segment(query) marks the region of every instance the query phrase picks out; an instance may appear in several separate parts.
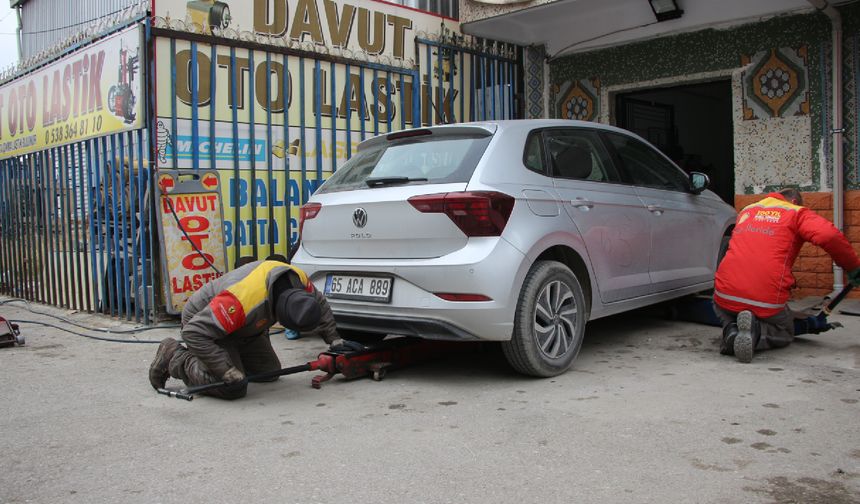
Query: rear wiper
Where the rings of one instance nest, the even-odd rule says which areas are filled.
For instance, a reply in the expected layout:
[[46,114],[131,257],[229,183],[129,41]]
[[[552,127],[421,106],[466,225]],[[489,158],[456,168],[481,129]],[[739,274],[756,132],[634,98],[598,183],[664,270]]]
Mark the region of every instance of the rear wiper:
[[429,180],[426,178],[414,178],[403,176],[393,176],[389,177],[368,178],[365,182],[369,187],[379,187],[389,185],[404,184],[414,182],[425,182]]

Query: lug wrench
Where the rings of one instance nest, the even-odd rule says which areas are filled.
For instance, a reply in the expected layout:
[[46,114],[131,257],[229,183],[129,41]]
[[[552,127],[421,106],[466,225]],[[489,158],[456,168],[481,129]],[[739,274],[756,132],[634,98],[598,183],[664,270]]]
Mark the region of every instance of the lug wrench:
[[822,310],[821,314],[826,316],[830,314],[835,307],[849,294],[854,287],[853,284],[849,283],[837,294],[835,298],[828,303]]
[[825,305],[817,315],[808,317],[805,319],[795,319],[795,333],[799,335],[806,334],[819,334],[826,331],[837,328],[842,327],[842,324],[838,322],[828,322],[827,318],[839,303],[850,293],[853,288],[853,284],[848,284],[831,300]]
[[[157,393],[171,397],[192,401],[195,395],[210,390],[228,386],[227,382],[221,381],[212,383],[194,386],[181,389],[177,391],[164,388],[157,389]],[[242,385],[252,381],[303,372],[316,370],[317,361],[313,361],[305,364],[271,371],[248,376],[244,379],[235,385]]]

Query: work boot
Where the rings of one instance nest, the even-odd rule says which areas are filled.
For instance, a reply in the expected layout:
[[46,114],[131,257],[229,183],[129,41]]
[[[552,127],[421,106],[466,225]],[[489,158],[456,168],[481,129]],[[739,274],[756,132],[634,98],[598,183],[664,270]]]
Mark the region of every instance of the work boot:
[[179,343],[174,339],[169,337],[162,340],[159,345],[156,355],[149,369],[149,380],[154,389],[159,389],[164,387],[169,376],[169,364],[174,354],[179,347]]
[[739,331],[737,324],[733,322],[724,327],[720,347],[720,355],[734,355],[734,345],[735,339]]
[[734,340],[733,346],[734,354],[740,362],[745,363],[751,362],[758,339],[758,322],[753,314],[750,311],[746,310],[738,313],[736,321],[738,329],[738,333]]

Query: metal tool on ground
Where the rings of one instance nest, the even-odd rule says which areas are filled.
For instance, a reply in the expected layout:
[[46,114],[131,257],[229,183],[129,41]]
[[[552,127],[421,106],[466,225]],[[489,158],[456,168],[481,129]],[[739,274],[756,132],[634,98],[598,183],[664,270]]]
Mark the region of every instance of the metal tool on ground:
[[[322,384],[339,374],[348,380],[369,376],[376,381],[382,380],[388,371],[435,359],[454,352],[474,348],[474,343],[434,341],[411,337],[399,337],[388,339],[359,350],[330,350],[320,353],[316,360],[304,364],[245,377],[244,383],[252,382],[269,378],[311,371],[320,371],[324,373],[313,377],[311,383],[313,388],[320,389]],[[213,383],[174,390],[163,388],[157,390],[159,394],[191,401],[196,394],[230,385],[221,381]]]
[[[817,334],[843,326],[838,322],[830,322],[826,319],[836,307],[853,290],[853,285],[847,284],[833,299],[823,298],[824,305],[819,310],[814,308],[800,308],[795,306],[793,311],[795,318],[795,334],[799,335],[806,334]],[[712,297],[708,295],[696,295],[682,298],[667,304],[666,313],[667,318],[720,327],[721,323],[714,310]]]
[[826,319],[839,303],[843,301],[853,288],[853,284],[848,284],[831,300],[825,304],[817,315],[811,316],[804,319],[795,319],[795,334],[817,334],[837,328],[842,327],[842,324],[838,322],[830,322]]
[[18,345],[25,345],[25,338],[20,333],[18,324],[11,323],[6,319],[0,316],[0,347],[4,347]]
[[836,306],[845,299],[845,298],[851,291],[854,287],[853,284],[848,284],[823,308],[821,313],[825,315],[829,315]]

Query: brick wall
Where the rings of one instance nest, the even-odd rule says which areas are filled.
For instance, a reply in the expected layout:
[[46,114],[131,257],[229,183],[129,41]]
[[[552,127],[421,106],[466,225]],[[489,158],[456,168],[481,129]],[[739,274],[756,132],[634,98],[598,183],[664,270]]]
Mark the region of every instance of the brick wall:
[[[793,269],[793,273],[797,281],[797,286],[793,293],[793,298],[802,298],[808,296],[822,296],[828,294],[832,291],[833,284],[832,261],[825,251],[807,242],[802,248]],[[860,254],[860,190],[846,191],[843,231],[855,250]],[[826,192],[803,193],[804,205],[832,222],[833,214],[832,193]],[[763,199],[763,194],[756,195],[735,195],[735,207],[739,210],[750,204]],[[852,298],[860,298],[860,291],[855,290],[848,296]]]

